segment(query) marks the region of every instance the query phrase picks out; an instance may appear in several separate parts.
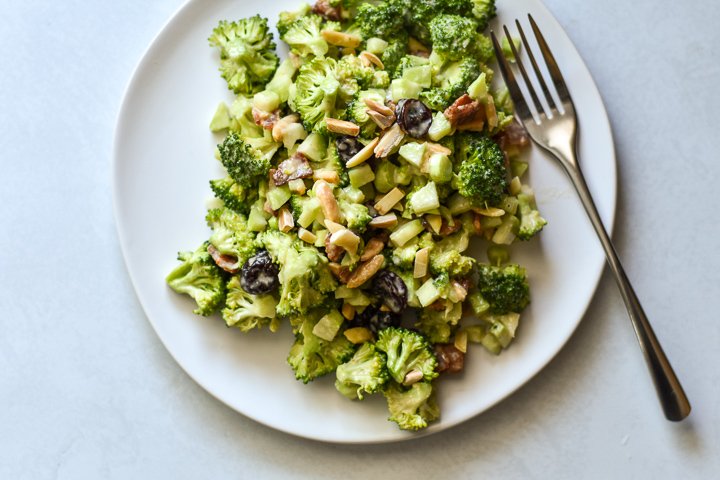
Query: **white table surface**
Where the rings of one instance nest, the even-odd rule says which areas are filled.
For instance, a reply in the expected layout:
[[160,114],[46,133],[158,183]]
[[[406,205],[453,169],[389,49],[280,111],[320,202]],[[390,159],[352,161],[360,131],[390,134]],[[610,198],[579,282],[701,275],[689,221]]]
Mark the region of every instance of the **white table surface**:
[[568,344],[544,371],[499,406],[453,429],[411,442],[379,446],[336,446],[299,439],[268,429],[225,407],[200,388],[176,365],[153,332],[136,299],[123,264],[112,213],[111,148],[115,120],[126,83],[149,42],[182,0],[68,1],[0,1],[0,369],[0,479],[199,478],[329,478],[707,479],[720,477],[720,319],[720,223],[716,218],[720,163],[720,136],[715,119],[720,109],[719,3],[712,0],[689,2],[547,0],[547,4],[574,41],[593,74],[606,103],[614,131],[619,164],[619,206],[614,239],[639,296],[694,406],[690,419],[678,425],[664,420],[616,287],[607,271],[583,322]]

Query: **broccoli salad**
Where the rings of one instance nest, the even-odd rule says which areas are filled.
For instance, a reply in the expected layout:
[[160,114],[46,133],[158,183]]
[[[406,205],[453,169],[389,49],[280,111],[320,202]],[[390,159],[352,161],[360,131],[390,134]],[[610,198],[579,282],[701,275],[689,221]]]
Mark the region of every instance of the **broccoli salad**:
[[[286,322],[292,330],[287,361],[296,378],[305,384],[323,375],[334,375],[338,393],[357,401],[372,394],[385,396],[391,420],[404,430],[421,430],[441,415],[436,400],[437,377],[462,371],[469,341],[496,355],[511,344],[530,297],[525,268],[511,262],[510,245],[533,238],[546,224],[524,179],[527,165],[518,155],[529,139],[514,120],[507,89],[492,87],[493,72],[487,65],[493,55],[491,41],[482,33],[495,14],[494,0],[320,0],[280,14],[275,27],[290,52],[281,62],[267,18],[257,16],[219,23],[208,39],[219,52],[219,70],[236,99],[230,104],[220,103],[210,124],[211,131],[225,135],[215,154],[228,176],[209,181],[215,200],[205,219],[212,233],[196,250],[178,254],[179,265],[165,279],[172,290],[193,297],[198,315],[219,314],[228,326],[246,332],[261,328],[275,333]],[[465,254],[472,241],[488,252],[483,262]]]

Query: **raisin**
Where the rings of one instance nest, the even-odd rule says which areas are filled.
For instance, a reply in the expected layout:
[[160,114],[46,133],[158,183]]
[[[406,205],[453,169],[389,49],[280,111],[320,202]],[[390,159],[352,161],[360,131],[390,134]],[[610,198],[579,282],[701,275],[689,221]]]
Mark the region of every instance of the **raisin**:
[[249,259],[243,266],[240,273],[240,283],[242,288],[248,293],[255,295],[270,293],[278,288],[279,284],[279,267],[273,263],[269,254],[266,250],[262,250]]
[[336,147],[339,155],[341,159],[345,162],[347,162],[360,151],[364,147],[356,138],[346,135],[342,135],[344,136],[339,136],[336,140]]
[[387,270],[383,270],[376,275],[373,282],[373,289],[378,298],[382,299],[383,303],[395,313],[399,314],[407,307],[408,293],[407,287],[403,280],[396,274]]
[[373,305],[369,305],[363,312],[356,314],[354,318],[350,323],[350,327],[362,327],[369,328],[373,333],[377,334],[381,330],[390,327],[396,327],[400,325],[401,317],[393,312],[386,312]]
[[416,99],[401,99],[398,103],[396,111],[397,121],[403,131],[412,137],[417,138],[422,138],[427,134],[432,123],[432,113],[428,107],[421,101]]

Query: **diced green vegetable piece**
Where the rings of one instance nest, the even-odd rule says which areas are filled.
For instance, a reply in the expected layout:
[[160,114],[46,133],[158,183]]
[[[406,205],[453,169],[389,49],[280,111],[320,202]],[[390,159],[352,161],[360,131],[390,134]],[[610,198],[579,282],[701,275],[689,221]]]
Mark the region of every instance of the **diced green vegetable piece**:
[[414,82],[403,78],[392,80],[390,88],[393,101],[398,102],[400,99],[407,98],[417,99],[423,87]]
[[371,298],[364,294],[362,290],[358,289],[352,289],[342,285],[335,290],[335,298],[344,300],[347,303],[353,306],[358,307],[362,307],[370,305],[372,302]]
[[508,330],[502,322],[498,321],[494,321],[489,329],[489,333],[495,337],[500,345],[505,348],[509,345],[513,338],[510,334]]
[[265,230],[268,223],[264,213],[258,204],[252,204],[247,220],[248,230],[256,232],[261,232]]
[[321,211],[320,201],[315,197],[310,197],[304,204],[301,212],[298,217],[297,222],[300,226],[307,229],[317,218]]
[[485,348],[491,353],[495,355],[499,355],[502,350],[502,345],[498,341],[495,336],[490,334],[485,334],[480,341],[481,345]]
[[363,203],[365,200],[365,196],[363,192],[358,188],[351,185],[350,186],[344,187],[340,196],[341,200],[346,200],[352,203]]
[[286,184],[272,189],[267,192],[267,200],[269,201],[270,205],[273,210],[278,210],[289,200],[291,196],[291,192]]
[[267,112],[272,112],[279,108],[280,104],[280,98],[278,94],[270,90],[266,90],[256,94],[253,99],[253,106],[260,110]]
[[437,183],[447,183],[452,179],[453,173],[453,168],[452,163],[448,156],[441,153],[433,153],[428,160],[427,168],[430,178]]
[[522,177],[528,168],[528,163],[517,160],[512,160],[510,163],[511,176],[516,177]]
[[375,175],[371,167],[367,163],[362,165],[348,170],[348,176],[351,186],[355,188],[359,188],[369,183],[374,181]]
[[515,235],[520,223],[516,216],[508,214],[503,217],[502,223],[497,228],[492,238],[492,242],[497,244],[508,245],[515,239]]
[[432,85],[432,65],[422,65],[418,66],[405,68],[403,72],[402,78],[413,82],[424,88],[430,88]]
[[366,40],[366,50],[372,53],[377,55],[381,55],[385,51],[389,44],[388,42],[380,38],[374,37]]
[[440,205],[437,189],[434,182],[431,181],[414,193],[408,203],[414,213],[418,215],[429,212],[439,207]]
[[292,79],[297,69],[292,59],[287,57],[283,62],[281,62],[272,79],[266,86],[266,90],[272,91],[277,94],[281,102],[285,103],[288,99],[290,87],[293,85]]
[[487,334],[486,330],[483,326],[479,325],[473,325],[462,328],[467,334],[468,341],[475,343],[481,343],[483,337]]
[[320,248],[324,248],[325,246],[325,241],[329,233],[328,230],[324,229],[318,229],[313,232],[316,236],[317,238],[314,244],[314,246]]
[[451,196],[447,201],[447,206],[451,215],[456,216],[467,212],[471,210],[472,206],[471,201],[467,198],[457,193]]
[[518,198],[511,196],[507,196],[499,203],[498,207],[502,209],[506,212],[513,215],[515,214],[518,208],[519,202]]
[[298,148],[297,152],[302,154],[312,161],[319,162],[326,157],[327,149],[327,143],[323,136],[314,132],[308,135]]
[[441,293],[434,283],[433,279],[429,279],[416,291],[416,295],[420,304],[424,307],[426,307],[439,299],[441,295]]
[[343,316],[336,310],[333,310],[322,317],[315,325],[312,330],[312,333],[316,336],[327,341],[332,341],[337,334],[344,320]]
[[424,227],[419,219],[415,219],[397,228],[390,236],[390,240],[395,247],[400,247],[424,231]]
[[498,217],[487,217],[483,216],[480,221],[481,225],[483,229],[488,229],[495,228],[499,227],[502,223],[502,218]]
[[479,317],[481,317],[490,309],[490,305],[483,297],[479,292],[476,291],[469,294],[467,298],[472,309],[474,314]]
[[488,86],[486,80],[486,75],[483,71],[479,76],[468,88],[468,95],[475,100],[484,100],[488,93]]
[[229,128],[231,121],[229,110],[227,105],[223,102],[219,103],[215,113],[210,123],[210,130],[213,132],[218,132]]
[[433,141],[437,142],[446,136],[452,133],[452,126],[445,116],[442,112],[436,112],[433,116],[432,123],[428,132],[428,138]]
[[402,146],[399,150],[399,155],[405,160],[418,168],[422,165],[426,150],[426,143],[409,142]]

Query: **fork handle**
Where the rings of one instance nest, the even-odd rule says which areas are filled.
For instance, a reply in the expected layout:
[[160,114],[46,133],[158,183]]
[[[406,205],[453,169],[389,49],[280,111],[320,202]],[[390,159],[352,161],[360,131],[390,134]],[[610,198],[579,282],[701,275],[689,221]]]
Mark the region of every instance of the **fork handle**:
[[671,421],[681,421],[689,415],[691,408],[689,401],[676,375],[659,342],[625,273],[609,236],[603,225],[582,173],[577,166],[571,166],[562,162],[576,189],[578,194],[605,251],[609,266],[615,277],[625,304],[637,338],[642,350],[651,375],[666,418]]

